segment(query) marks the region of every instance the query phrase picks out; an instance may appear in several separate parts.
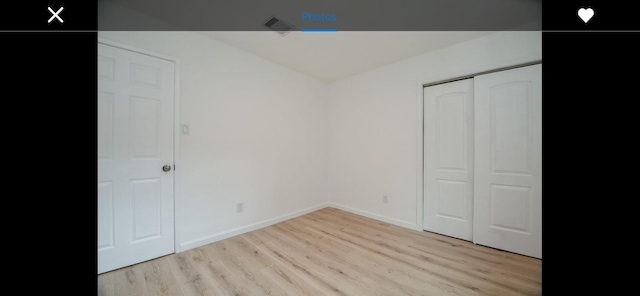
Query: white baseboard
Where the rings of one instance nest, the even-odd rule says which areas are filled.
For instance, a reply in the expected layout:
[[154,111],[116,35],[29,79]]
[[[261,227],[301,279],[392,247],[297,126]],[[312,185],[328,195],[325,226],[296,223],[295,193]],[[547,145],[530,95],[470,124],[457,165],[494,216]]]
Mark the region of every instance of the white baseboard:
[[331,207],[342,210],[373,219],[389,223],[398,226],[414,230],[418,229],[416,224],[380,215],[366,211],[360,210],[346,206],[330,202],[329,201],[328,206]]
[[327,207],[329,203],[324,203],[297,211],[277,217],[245,226],[240,227],[219,233],[179,244],[179,248],[176,252],[181,252],[215,242],[238,235],[276,224],[302,215]]
[[409,229],[416,230],[417,226],[416,224],[384,216],[369,212],[334,203],[328,202],[297,211],[274,218],[222,232],[182,243],[179,244],[178,249],[176,253],[199,247],[245,233],[256,230],[276,224],[296,217],[301,216],[326,207],[331,207],[373,219]]

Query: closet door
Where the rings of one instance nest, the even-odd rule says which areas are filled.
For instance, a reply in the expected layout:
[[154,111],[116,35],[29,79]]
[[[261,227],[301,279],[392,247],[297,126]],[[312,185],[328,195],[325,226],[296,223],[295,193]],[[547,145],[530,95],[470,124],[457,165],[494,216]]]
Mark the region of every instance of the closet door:
[[457,81],[424,88],[424,219],[424,229],[430,231],[466,240],[472,240],[473,203],[473,78]]
[[534,65],[474,77],[475,118],[474,189],[473,239],[475,243],[538,258],[542,258],[542,233],[541,158],[542,154],[541,137],[541,65]]

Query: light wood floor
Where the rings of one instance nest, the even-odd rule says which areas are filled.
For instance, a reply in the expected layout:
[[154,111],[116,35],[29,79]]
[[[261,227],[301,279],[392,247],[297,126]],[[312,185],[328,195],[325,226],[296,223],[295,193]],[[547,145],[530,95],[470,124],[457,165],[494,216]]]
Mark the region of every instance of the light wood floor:
[[180,253],[178,253],[98,275],[98,295],[350,295],[542,295],[541,260],[476,245],[470,242],[432,233],[410,230],[332,208],[326,208],[268,227]]

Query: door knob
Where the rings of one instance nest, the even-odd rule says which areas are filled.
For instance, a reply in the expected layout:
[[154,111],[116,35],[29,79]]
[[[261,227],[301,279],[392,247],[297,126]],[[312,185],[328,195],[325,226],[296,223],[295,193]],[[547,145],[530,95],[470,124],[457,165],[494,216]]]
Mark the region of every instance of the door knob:
[[171,170],[171,166],[169,165],[164,165],[162,168],[163,171],[165,172],[169,172]]

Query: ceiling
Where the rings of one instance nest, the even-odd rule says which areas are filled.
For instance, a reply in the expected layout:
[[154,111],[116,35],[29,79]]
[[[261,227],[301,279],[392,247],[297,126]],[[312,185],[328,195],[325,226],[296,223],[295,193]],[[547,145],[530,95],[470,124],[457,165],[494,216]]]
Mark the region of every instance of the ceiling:
[[[238,1],[208,0],[100,0],[99,5],[99,29],[104,30],[124,30],[128,31],[167,30],[190,31],[194,28],[226,28],[234,24],[251,24],[250,29],[229,31],[220,30],[212,31],[194,30],[204,35],[323,81],[329,83],[394,62],[489,34],[493,31],[403,31],[399,30],[377,31],[341,30],[337,32],[302,32],[298,30],[290,31],[284,36],[264,28],[262,23],[275,11],[278,16],[291,21],[295,27],[303,28],[298,18],[300,11],[311,9],[309,1],[250,0]],[[434,23],[466,24],[465,14],[478,10],[480,16],[498,16],[494,18],[480,18],[480,23],[487,24],[487,28],[507,26],[512,29],[540,29],[541,0],[403,0],[402,15],[406,19],[400,22],[410,25],[413,21],[433,19]],[[382,9],[394,4],[395,0],[377,0],[386,6],[343,4],[345,0],[323,0],[310,2],[326,3],[327,7],[339,10],[343,15],[356,17],[365,24],[377,24],[380,14],[385,15]],[[383,29],[392,24],[385,18]],[[365,12],[375,13],[369,17]],[[359,0],[360,3],[374,0]]]
[[200,33],[217,40],[310,76],[327,83],[333,82],[355,74],[451,45],[492,33],[487,31],[403,32],[335,32],[331,33],[305,32],[290,32],[284,36],[272,31],[258,32],[242,32],[200,31]]

